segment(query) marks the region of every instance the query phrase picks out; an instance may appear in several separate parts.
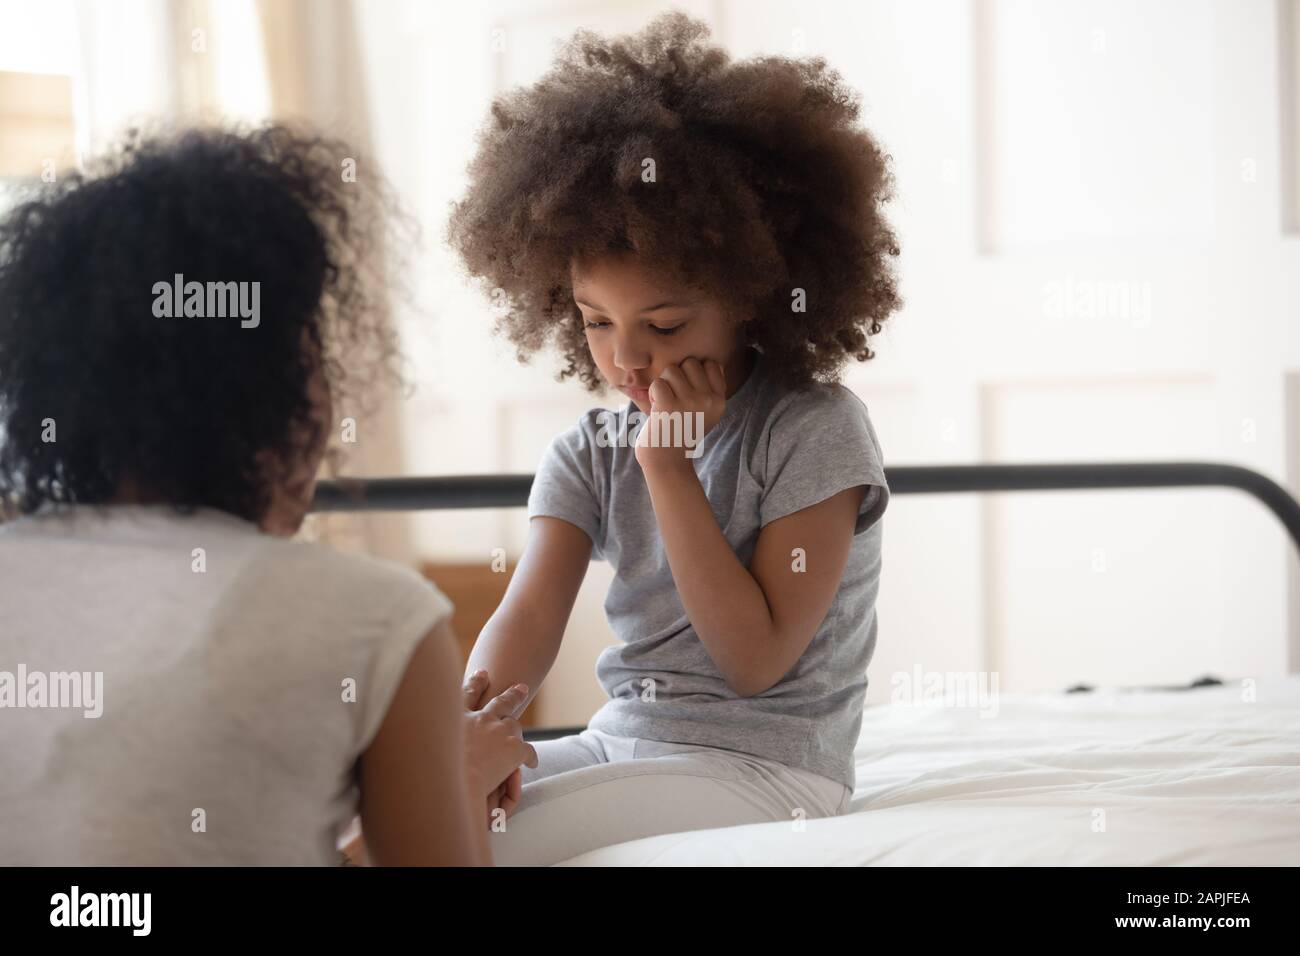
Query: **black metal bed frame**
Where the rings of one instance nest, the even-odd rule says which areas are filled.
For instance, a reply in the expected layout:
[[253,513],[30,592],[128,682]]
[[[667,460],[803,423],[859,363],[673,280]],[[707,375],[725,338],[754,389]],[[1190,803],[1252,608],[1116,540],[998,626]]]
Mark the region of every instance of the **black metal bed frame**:
[[[1245,467],[1211,462],[1137,462],[1113,463],[1055,463],[901,466],[885,469],[891,494],[917,494],[1194,487],[1234,487],[1256,498],[1282,522],[1300,557],[1300,503],[1274,480]],[[325,512],[506,508],[526,506],[533,474],[388,478],[351,478],[319,482],[311,510]],[[531,728],[525,737],[532,741],[579,732],[583,727]],[[1300,672],[1300,645],[1293,636],[1288,647],[1288,673]]]

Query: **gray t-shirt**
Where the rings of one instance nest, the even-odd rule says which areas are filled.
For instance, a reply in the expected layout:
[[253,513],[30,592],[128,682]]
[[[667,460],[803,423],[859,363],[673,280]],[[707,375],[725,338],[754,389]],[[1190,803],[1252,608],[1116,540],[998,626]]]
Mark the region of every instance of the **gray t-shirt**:
[[730,689],[690,623],[674,583],[649,494],[633,446],[643,420],[631,402],[620,412],[592,408],[549,445],[535,474],[527,515],[560,517],[585,531],[593,541],[593,559],[608,560],[616,572],[604,605],[608,621],[620,643],[601,652],[595,672],[610,699],[593,717],[588,726],[615,735],[730,749],[775,760],[854,786],[854,753],[877,630],[875,607],[881,568],[882,516],[889,498],[880,448],[864,402],[845,387],[817,385],[805,393],[782,389],[768,374],[761,354],[748,378],[728,401],[722,418],[705,437],[695,467],[720,528],[743,564],[749,565],[762,526],[818,503],[847,488],[867,484],[844,576],[830,608],[806,652],[777,684],[757,696],[740,697]]

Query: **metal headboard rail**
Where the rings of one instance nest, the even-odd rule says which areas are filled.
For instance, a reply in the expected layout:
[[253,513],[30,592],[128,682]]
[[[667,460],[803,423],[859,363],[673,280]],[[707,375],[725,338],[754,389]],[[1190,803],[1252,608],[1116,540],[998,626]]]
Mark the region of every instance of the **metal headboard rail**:
[[[1209,486],[1235,488],[1254,496],[1282,522],[1300,554],[1300,503],[1272,479],[1245,467],[1211,462],[1128,462],[1120,463],[1005,464],[901,466],[885,469],[891,494],[916,494],[1066,490],[1088,490]],[[311,510],[326,512],[505,508],[526,506],[533,479],[531,473],[391,478],[350,478],[319,482]]]
[[[1245,467],[1211,462],[1125,462],[1121,463],[1059,463],[902,466],[885,469],[891,494],[920,494],[1193,487],[1226,487],[1241,490],[1257,499],[1282,522],[1300,556],[1300,503],[1274,480]],[[534,476],[530,474],[429,477],[343,479],[319,482],[312,508],[313,512],[505,508],[526,506]],[[531,742],[582,731],[582,727],[530,728],[524,737]],[[1293,635],[1288,648],[1288,673],[1300,672],[1300,644]]]

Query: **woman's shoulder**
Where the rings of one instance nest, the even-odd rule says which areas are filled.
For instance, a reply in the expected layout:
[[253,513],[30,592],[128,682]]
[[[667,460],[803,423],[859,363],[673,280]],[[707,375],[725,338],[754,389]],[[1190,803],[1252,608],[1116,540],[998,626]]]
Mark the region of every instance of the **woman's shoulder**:
[[300,586],[328,596],[332,601],[346,603],[361,599],[372,601],[378,598],[405,603],[422,600],[431,605],[447,600],[432,582],[415,569],[399,562],[362,553],[340,551],[318,542],[272,538],[268,540],[262,559],[262,573],[274,568],[275,576],[293,578]]

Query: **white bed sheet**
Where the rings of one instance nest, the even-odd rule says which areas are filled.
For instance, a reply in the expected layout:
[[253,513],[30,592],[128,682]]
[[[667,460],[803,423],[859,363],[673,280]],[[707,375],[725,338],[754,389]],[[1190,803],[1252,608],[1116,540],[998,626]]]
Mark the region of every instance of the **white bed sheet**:
[[1255,702],[1246,701],[1242,683],[1183,691],[1102,691],[1074,694],[1001,695],[996,714],[982,717],[977,708],[889,705],[867,708],[856,752],[857,781],[852,812],[833,818],[710,829],[646,838],[588,852],[557,865],[1300,865],[1300,676],[1254,681]]

